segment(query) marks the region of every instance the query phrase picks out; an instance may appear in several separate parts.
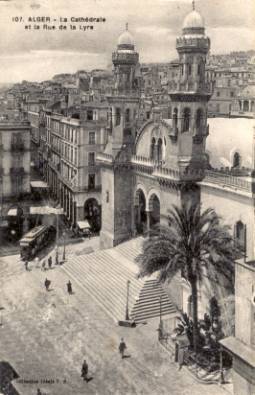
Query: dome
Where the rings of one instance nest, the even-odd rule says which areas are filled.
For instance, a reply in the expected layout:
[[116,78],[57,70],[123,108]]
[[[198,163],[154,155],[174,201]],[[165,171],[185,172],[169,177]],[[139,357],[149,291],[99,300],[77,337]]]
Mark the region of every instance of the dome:
[[118,45],[121,46],[134,46],[134,39],[132,35],[131,34],[128,29],[128,25],[126,25],[126,30],[119,36],[118,41]]
[[188,14],[185,19],[183,25],[183,29],[189,29],[200,28],[198,29],[204,28],[204,21],[202,16],[195,10],[194,10]]

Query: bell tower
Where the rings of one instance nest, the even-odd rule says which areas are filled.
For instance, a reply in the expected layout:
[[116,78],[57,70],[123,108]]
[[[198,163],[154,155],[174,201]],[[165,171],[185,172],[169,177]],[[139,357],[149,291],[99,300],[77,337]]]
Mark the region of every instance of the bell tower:
[[118,39],[117,49],[112,53],[112,60],[114,68],[114,87],[111,94],[108,98],[109,107],[108,128],[108,141],[104,153],[97,155],[97,160],[100,164],[101,168],[102,190],[102,227],[100,235],[100,240],[102,248],[108,248],[116,245],[132,236],[132,199],[133,177],[131,169],[131,158],[133,151],[135,136],[135,127],[140,99],[140,82],[139,55],[135,50],[134,40],[128,29],[128,24],[125,30]]
[[171,137],[178,145],[178,165],[182,180],[192,181],[196,182],[202,180],[204,175],[204,170],[207,164],[207,157],[205,151],[205,146],[206,138],[209,132],[207,124],[207,104],[211,95],[210,88],[207,84],[205,78],[205,71],[206,57],[210,47],[210,40],[205,34],[204,20],[200,14],[195,10],[195,0],[192,3],[192,10],[186,17],[183,24],[182,35],[176,39],[176,46],[179,56],[180,69],[179,74],[179,79],[175,91],[170,93],[172,104],[173,134]]

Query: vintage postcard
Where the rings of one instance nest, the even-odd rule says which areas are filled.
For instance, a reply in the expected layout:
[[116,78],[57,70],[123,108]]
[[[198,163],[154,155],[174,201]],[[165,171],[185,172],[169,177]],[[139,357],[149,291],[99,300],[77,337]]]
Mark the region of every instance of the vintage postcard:
[[255,0],[0,0],[0,395],[185,395],[255,394],[255,128]]

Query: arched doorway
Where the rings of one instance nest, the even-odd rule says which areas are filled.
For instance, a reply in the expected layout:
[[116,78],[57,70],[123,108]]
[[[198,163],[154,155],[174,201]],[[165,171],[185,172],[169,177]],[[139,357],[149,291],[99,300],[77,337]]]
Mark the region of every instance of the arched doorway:
[[160,203],[159,199],[156,194],[153,194],[150,198],[149,202],[150,216],[150,227],[152,227],[159,223],[160,223]]
[[101,228],[101,208],[96,199],[94,198],[90,198],[85,202],[84,207],[84,219],[87,219],[91,227],[93,232],[99,232]]
[[144,193],[140,188],[136,193],[136,205],[135,220],[136,230],[138,234],[143,234],[146,229],[146,199]]

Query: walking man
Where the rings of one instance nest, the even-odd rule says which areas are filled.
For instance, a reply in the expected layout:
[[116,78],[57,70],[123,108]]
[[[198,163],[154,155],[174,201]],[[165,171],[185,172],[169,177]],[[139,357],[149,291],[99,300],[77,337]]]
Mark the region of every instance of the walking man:
[[55,263],[55,265],[58,265],[59,264],[58,251],[59,250],[56,250]]
[[119,345],[119,351],[121,355],[122,360],[124,358],[124,354],[125,350],[127,347],[125,343],[123,338],[122,337]]
[[51,255],[48,259],[48,266],[50,270],[52,266],[52,258]]
[[45,280],[45,284],[44,282],[46,290],[49,291],[49,287],[51,283],[51,281],[46,278]]
[[44,271],[46,270],[46,262],[47,261],[43,260],[41,270]]
[[67,291],[70,296],[73,292],[72,291],[72,282],[71,284],[70,279],[67,284]]
[[88,382],[88,365],[86,361],[87,360],[84,360],[81,371],[81,377],[82,377],[84,381]]

